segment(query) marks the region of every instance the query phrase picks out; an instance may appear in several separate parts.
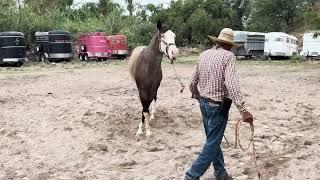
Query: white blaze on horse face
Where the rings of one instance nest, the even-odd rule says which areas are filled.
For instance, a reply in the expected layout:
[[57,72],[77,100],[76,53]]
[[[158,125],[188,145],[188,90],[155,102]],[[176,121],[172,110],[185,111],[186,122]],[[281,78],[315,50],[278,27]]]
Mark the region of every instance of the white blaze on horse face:
[[170,60],[174,60],[176,59],[178,54],[178,50],[175,44],[175,39],[176,35],[170,30],[168,30],[168,31],[162,34],[161,39],[160,47],[162,52],[169,57]]

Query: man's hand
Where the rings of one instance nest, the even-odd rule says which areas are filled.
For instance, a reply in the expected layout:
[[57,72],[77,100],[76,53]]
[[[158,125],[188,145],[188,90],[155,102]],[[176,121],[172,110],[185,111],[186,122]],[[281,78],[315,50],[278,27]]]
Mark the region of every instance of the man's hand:
[[242,115],[243,121],[243,122],[252,123],[253,123],[253,117],[251,113],[247,111],[245,111],[245,113],[244,111]]

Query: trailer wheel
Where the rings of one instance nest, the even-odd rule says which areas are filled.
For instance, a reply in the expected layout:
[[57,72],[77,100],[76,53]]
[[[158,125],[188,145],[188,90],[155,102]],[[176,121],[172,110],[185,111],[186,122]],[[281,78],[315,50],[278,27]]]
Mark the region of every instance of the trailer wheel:
[[84,61],[84,59],[83,54],[80,54],[79,57],[80,61]]
[[13,65],[16,67],[20,67],[25,63],[21,62],[18,62]]
[[35,54],[35,59],[39,62],[41,62],[41,56],[42,55],[38,54],[36,56]]
[[48,60],[45,55],[46,54],[41,54],[40,57],[40,61],[43,62],[47,62]]
[[83,61],[88,61],[89,59],[88,55],[86,54],[81,54],[80,56],[80,60]]
[[247,55],[246,54],[245,59],[248,60],[252,59],[252,55]]

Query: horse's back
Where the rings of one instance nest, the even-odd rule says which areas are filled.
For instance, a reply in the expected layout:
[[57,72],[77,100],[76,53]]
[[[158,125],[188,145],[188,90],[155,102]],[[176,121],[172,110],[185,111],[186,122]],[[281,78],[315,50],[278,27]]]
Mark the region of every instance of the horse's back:
[[132,78],[135,79],[134,76],[135,78],[135,71],[137,63],[137,61],[138,61],[141,54],[141,53],[146,46],[139,46],[135,48],[132,53],[129,59],[129,71]]

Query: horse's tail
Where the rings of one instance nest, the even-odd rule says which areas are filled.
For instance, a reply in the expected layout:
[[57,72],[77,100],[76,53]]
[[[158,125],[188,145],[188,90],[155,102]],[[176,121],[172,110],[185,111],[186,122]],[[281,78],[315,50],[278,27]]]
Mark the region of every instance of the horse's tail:
[[134,81],[135,79],[135,71],[137,67],[135,66],[137,66],[137,62],[142,51],[146,46],[139,46],[135,48],[132,53],[129,59],[129,68],[130,76],[131,76]]

